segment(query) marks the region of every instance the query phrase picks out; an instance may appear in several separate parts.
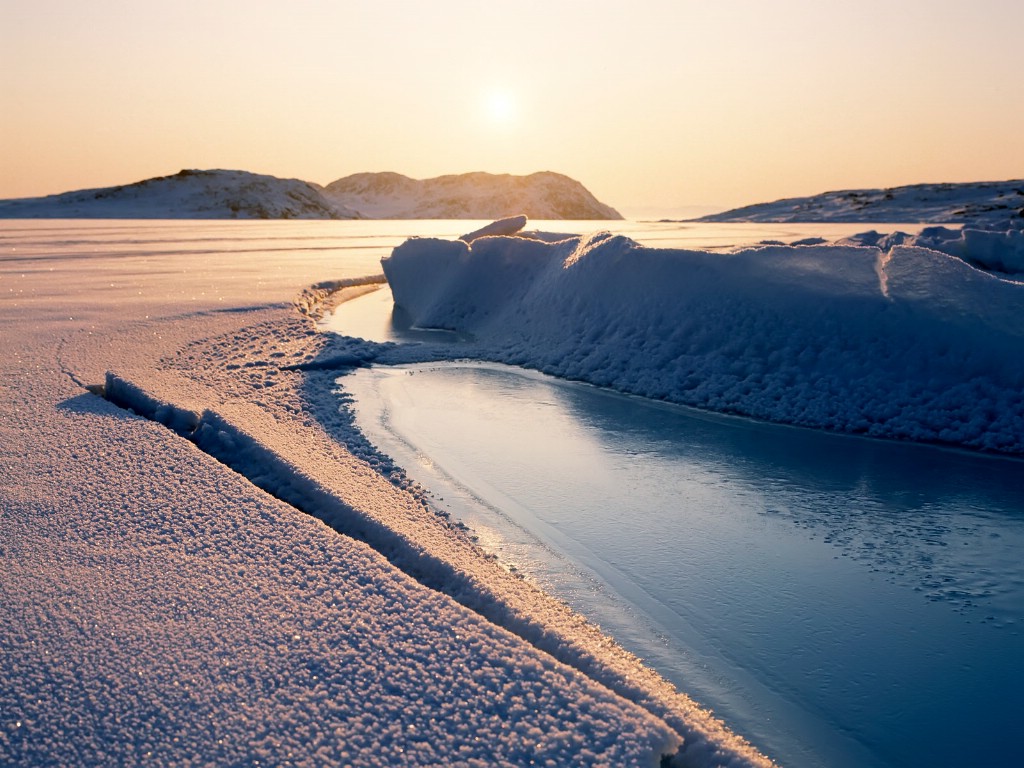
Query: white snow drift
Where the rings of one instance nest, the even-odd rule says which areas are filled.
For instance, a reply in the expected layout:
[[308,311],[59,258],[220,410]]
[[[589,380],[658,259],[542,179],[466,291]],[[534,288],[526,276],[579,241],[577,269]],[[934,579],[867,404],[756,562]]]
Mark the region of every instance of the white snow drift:
[[[471,242],[413,239],[400,246],[382,262],[395,299],[416,325],[463,331],[476,337],[473,356],[520,365],[653,398],[774,421],[870,436],[940,443],[1011,454],[1024,451],[1024,284],[979,269],[960,258],[916,245],[897,245],[889,249],[853,245],[767,246],[724,253],[646,248],[627,238],[606,233],[554,242],[516,236],[484,237]],[[946,238],[948,252],[983,237],[988,249],[977,261],[991,265],[1007,254],[1012,266],[1019,253],[1020,232],[1002,235],[960,234]]]

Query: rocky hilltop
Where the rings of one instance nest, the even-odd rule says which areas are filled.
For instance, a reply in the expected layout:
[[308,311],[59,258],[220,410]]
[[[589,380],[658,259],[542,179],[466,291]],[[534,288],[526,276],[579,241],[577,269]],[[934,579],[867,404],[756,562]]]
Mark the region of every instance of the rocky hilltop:
[[521,176],[476,172],[418,180],[395,173],[359,173],[338,180],[324,187],[324,194],[338,204],[358,211],[371,218],[412,219],[496,219],[522,213],[531,219],[622,219],[615,209],[598,201],[580,182],[558,173],[542,172]]
[[119,186],[69,192],[44,197],[0,200],[0,218],[216,219],[350,219],[359,218],[416,219],[429,218],[494,219],[523,213],[533,219],[622,219],[616,210],[600,202],[579,182],[560,174],[545,172],[523,176],[470,173],[417,181],[396,173],[362,173],[340,179],[325,187],[304,181],[230,170],[183,170],[179,173]]
[[716,222],[884,222],[968,224],[989,229],[1024,229],[1024,179],[997,182],[922,184],[889,188],[835,191],[808,197],[786,199],[743,207],[703,217],[697,221]]

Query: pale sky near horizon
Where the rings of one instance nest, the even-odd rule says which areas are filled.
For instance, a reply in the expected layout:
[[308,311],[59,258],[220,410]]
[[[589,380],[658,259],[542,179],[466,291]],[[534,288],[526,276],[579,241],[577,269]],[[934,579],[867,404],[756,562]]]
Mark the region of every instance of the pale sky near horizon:
[[391,170],[418,178],[477,170],[522,174],[546,169],[566,173],[621,211],[694,205],[733,206],[832,190],[929,182],[1024,178],[1024,4],[1017,0],[778,0],[632,0],[522,0],[512,3],[459,0],[299,0],[295,2],[196,0],[155,3],[133,0],[0,0],[0,199],[127,183],[188,168],[230,168],[326,183],[354,172]]

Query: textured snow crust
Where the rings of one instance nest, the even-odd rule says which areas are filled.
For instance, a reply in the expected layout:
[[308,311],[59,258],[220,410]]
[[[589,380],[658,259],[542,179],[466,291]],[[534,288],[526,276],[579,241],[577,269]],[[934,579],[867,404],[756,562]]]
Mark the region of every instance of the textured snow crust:
[[[472,242],[413,239],[396,248],[382,264],[396,302],[417,326],[450,329],[470,334],[477,340],[472,355],[667,401],[772,421],[876,437],[929,442],[1010,454],[1024,454],[1024,284],[974,267],[963,259],[914,244],[889,247],[849,245],[767,246],[726,253],[645,248],[625,237],[605,233],[553,243],[517,237],[485,237]],[[1019,233],[1009,233],[999,242],[1015,249]]]
[[[344,447],[341,435],[347,428],[332,390],[339,370],[395,351],[392,347],[320,335],[307,316],[335,286],[359,290],[358,271],[309,287],[308,271],[268,257],[262,266],[181,253],[138,260],[113,256],[60,258],[58,244],[30,253],[12,230],[2,253],[0,331],[4,348],[0,429],[0,765],[531,765],[655,765],[683,743],[676,765],[769,765],[766,759],[583,619],[484,555],[464,531],[438,514],[396,468],[365,460]],[[256,289],[255,273],[274,277]],[[322,276],[339,267],[325,257]]]

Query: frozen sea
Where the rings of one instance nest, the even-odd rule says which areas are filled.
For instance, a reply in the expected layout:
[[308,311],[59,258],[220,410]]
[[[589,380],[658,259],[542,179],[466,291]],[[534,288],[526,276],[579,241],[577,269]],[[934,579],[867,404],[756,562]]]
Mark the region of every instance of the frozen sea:
[[[784,765],[861,766],[1011,764],[1017,753],[1015,720],[1024,709],[1024,637],[1024,568],[1018,555],[1024,542],[1024,463],[951,450],[840,436],[703,413],[493,364],[450,362],[364,369],[338,382],[356,401],[357,423],[370,439],[477,533],[485,547],[578,609]],[[342,305],[329,323],[337,331],[376,340],[436,340],[438,335],[396,325],[387,288]],[[718,248],[724,234],[738,243],[850,235],[797,226],[772,235],[739,225],[730,234],[661,224],[629,233],[640,242],[649,236],[668,246]]]
[[[600,623],[609,633],[784,765],[916,765],[1013,764],[1017,715],[1023,710],[1020,623],[1022,610],[1020,462],[950,451],[845,438],[699,413],[504,367],[464,363],[369,368],[342,382],[359,394],[359,422],[369,436],[434,493],[436,503],[466,520],[489,551]],[[26,380],[52,327],[80,341],[96,332],[95,360],[62,341],[55,351],[61,380],[100,382],[104,364],[132,368],[117,342],[118,315],[145,331],[195,310],[197,329],[238,312],[287,307],[287,297],[304,285],[380,273],[380,258],[410,236],[456,237],[477,222],[328,222],[45,221],[4,223],[3,310],[36,335],[11,345],[10,382]],[[843,237],[865,229],[865,225],[709,225],[631,222],[532,222],[531,228],[583,233],[609,227],[646,245],[716,249],[760,242]],[[333,319],[346,335],[437,342],[438,334],[394,327],[386,289],[343,304]],[[131,697],[117,681],[85,677],[83,691],[108,690],[117,702]],[[40,715],[37,726],[51,746],[78,741]],[[31,467],[62,447],[52,440],[45,450],[16,461]],[[143,519],[128,511],[110,523],[117,532]],[[208,518],[203,496],[183,511],[197,520]],[[101,479],[114,470],[101,451],[92,470]],[[71,505],[56,473],[54,504]],[[69,650],[96,649],[76,634]],[[105,598],[89,580],[90,599]],[[243,749],[246,730],[230,737]],[[110,452],[113,438],[103,437],[99,448]],[[110,616],[128,627],[111,602]],[[309,603],[295,595],[296,613]],[[110,670],[126,657],[112,654]],[[92,717],[88,707],[69,716]]]

